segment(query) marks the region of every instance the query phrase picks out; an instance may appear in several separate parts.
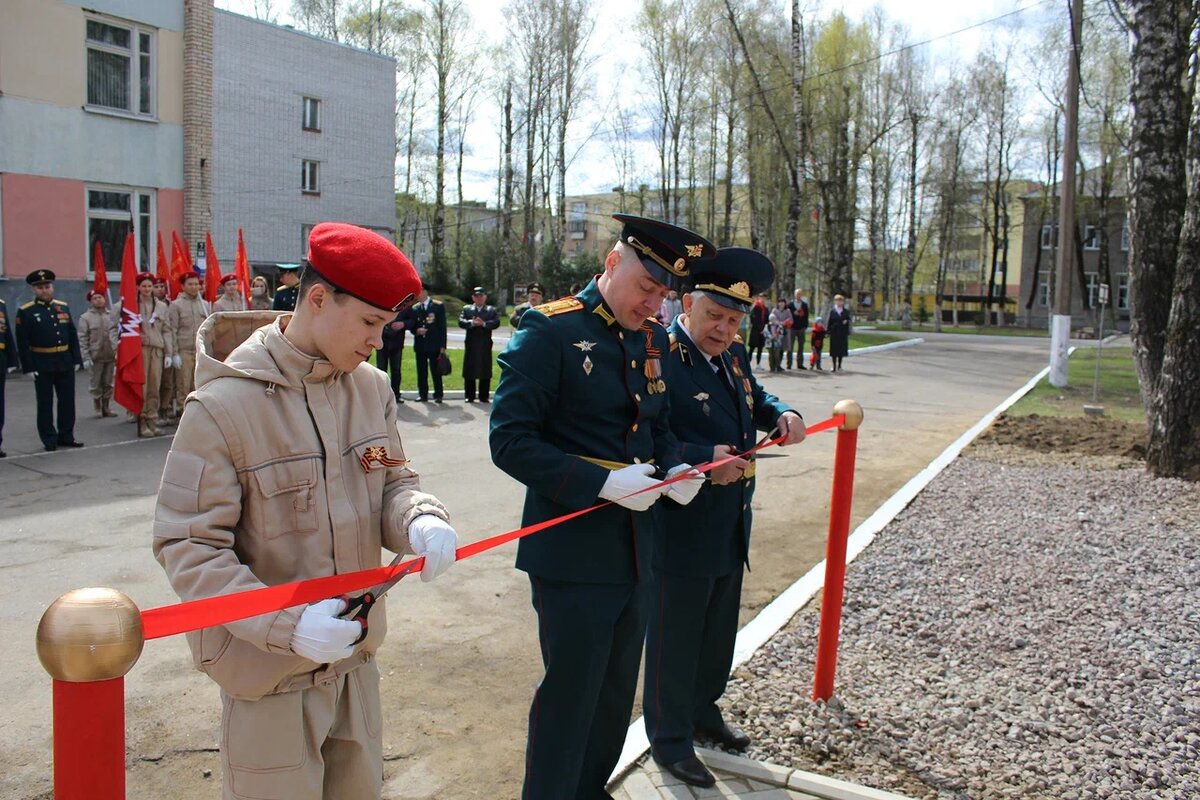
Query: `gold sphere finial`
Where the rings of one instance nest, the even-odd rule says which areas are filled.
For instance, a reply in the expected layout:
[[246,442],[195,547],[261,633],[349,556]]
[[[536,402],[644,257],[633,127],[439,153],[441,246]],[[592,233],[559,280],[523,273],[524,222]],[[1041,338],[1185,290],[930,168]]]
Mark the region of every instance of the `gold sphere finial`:
[[834,406],[833,413],[834,416],[844,416],[844,420],[839,427],[839,430],[855,430],[860,426],[863,420],[864,414],[862,407],[856,400],[845,399],[840,401]]
[[83,682],[107,680],[124,676],[138,660],[144,644],[142,621],[139,610],[130,598],[116,590],[104,588],[81,588],[64,594],[52,603],[39,622],[36,639],[38,657],[48,673],[57,680]]

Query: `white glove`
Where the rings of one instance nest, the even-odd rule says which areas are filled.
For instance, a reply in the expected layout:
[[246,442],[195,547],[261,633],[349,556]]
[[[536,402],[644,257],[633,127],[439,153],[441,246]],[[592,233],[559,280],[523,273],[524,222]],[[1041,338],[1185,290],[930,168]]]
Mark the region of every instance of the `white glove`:
[[171,356],[164,356],[164,368],[168,369],[172,367],[173,363]]
[[656,468],[649,464],[635,464],[610,472],[599,494],[601,498],[612,501],[626,508],[636,511],[647,511],[667,489],[661,488],[655,491],[649,491],[630,497],[628,495],[658,484],[660,482],[650,477]]
[[93,361],[90,359],[84,359],[82,366],[84,370],[89,370],[93,365]]
[[172,357],[173,366],[178,369],[182,367],[182,357],[177,354]]
[[337,615],[346,609],[346,601],[339,598],[330,598],[308,606],[297,623],[289,646],[293,652],[318,664],[333,663],[352,655],[354,644],[362,632],[362,625],[355,621],[338,619]]
[[36,370],[29,373],[28,373],[31,377],[31,378],[36,380],[39,374]]
[[444,572],[456,561],[457,535],[454,529],[444,520],[432,514],[423,514],[413,519],[408,528],[409,543],[414,553],[425,558],[425,562],[421,572],[422,581],[429,582]]
[[701,473],[696,471],[688,464],[680,464],[670,470],[667,474],[667,478],[673,478],[684,472],[692,471],[687,479],[669,485],[667,492],[668,496],[680,505],[687,505],[692,501],[703,486],[705,481],[705,476]]
[[11,366],[6,370],[10,374],[14,373],[20,368],[16,366],[15,366]]

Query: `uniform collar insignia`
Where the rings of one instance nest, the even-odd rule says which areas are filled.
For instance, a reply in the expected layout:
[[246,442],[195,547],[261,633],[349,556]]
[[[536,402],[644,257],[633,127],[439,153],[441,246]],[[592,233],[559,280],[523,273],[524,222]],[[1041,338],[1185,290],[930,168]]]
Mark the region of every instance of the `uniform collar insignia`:
[[604,321],[606,325],[611,326],[616,323],[616,318],[607,307],[602,299],[599,304],[593,309],[593,313],[601,317]]
[[709,399],[710,395],[705,392],[700,392],[693,396],[698,401],[703,402]]
[[583,352],[591,352],[596,343],[591,341],[583,340],[572,344]]

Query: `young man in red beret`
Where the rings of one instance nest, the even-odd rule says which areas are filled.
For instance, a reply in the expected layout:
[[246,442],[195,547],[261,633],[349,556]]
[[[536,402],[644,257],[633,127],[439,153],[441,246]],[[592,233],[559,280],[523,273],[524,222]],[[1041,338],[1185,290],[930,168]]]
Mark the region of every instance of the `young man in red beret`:
[[230,273],[223,276],[220,281],[222,292],[213,303],[211,311],[213,312],[246,311],[247,307],[246,301],[239,288],[236,274]]
[[[308,261],[294,313],[259,311],[240,314],[214,313],[200,326],[195,390],[188,398],[164,471],[155,514],[153,550],[181,599],[186,601],[380,566],[382,548],[425,556],[421,579],[431,580],[454,563],[457,537],[439,500],[421,491],[417,474],[408,467],[396,425],[395,400],[385,375],[366,363],[396,311],[411,303],[421,284],[408,259],[389,241],[370,231],[345,224],[321,223],[310,233]],[[224,798],[285,798],[292,800],[381,797],[383,769],[379,673],[373,657],[387,629],[383,602],[370,607],[368,627],[345,617],[346,600],[334,597],[308,606],[294,607],[188,635],[196,665],[220,686],[223,705],[221,743]]]
[[119,337],[117,316],[108,307],[107,296],[103,293],[89,290],[86,296],[90,306],[77,320],[77,329],[83,361],[83,369],[91,371],[90,392],[93,398],[96,417],[116,417],[110,406],[114,390],[115,360]]
[[195,348],[196,336],[200,326],[211,312],[209,304],[201,297],[199,274],[189,271],[180,276],[182,291],[170,305],[167,315],[174,340],[173,368],[174,376],[174,402],[176,415],[181,413],[187,396],[193,390],[196,353]]

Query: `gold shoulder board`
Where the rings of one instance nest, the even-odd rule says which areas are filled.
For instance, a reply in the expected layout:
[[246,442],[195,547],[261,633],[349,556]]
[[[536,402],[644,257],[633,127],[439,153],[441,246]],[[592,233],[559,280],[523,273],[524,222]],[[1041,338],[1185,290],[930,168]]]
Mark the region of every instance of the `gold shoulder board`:
[[739,344],[744,344],[744,342],[740,334],[735,334],[734,341],[735,342]]
[[583,303],[576,297],[570,296],[532,307],[545,316],[550,317],[557,315],[580,310],[583,308]]
[[30,307],[34,305],[36,301],[28,301],[20,306],[20,309],[25,309]]

